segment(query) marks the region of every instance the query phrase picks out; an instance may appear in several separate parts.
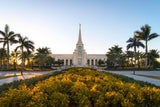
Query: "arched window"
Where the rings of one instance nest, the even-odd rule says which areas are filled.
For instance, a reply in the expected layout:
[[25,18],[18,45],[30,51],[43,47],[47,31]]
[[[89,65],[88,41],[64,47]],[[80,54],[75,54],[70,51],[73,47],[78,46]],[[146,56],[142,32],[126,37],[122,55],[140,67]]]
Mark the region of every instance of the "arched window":
[[68,58],[66,61],[66,65],[68,65]]
[[72,59],[70,59],[70,65],[72,65]]
[[90,64],[90,60],[88,58],[87,63],[89,66]]
[[78,56],[81,56],[82,54],[82,47],[80,46],[78,46]]
[[95,64],[97,67],[98,63],[97,58],[95,61]]
[[94,60],[92,58],[91,63],[91,65],[94,65]]

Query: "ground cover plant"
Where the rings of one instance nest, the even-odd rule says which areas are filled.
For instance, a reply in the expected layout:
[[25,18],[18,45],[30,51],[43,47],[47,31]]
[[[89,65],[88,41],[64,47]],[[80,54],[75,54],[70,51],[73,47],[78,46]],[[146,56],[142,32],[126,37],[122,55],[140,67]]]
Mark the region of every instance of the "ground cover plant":
[[9,106],[16,107],[20,106],[37,107],[69,107],[67,106],[76,107],[83,107],[81,106],[90,107],[105,107],[103,106],[112,107],[155,107],[159,105],[160,105],[160,88],[145,86],[143,87],[138,84],[134,83],[128,83],[124,82],[117,78],[109,74],[106,74],[90,68],[69,68],[67,72],[54,76],[49,77],[49,78],[39,82],[33,86],[28,87],[24,84],[25,85],[20,85],[18,89],[16,88],[10,88],[8,91],[1,93],[0,98],[0,105],[6,107],[11,107]]

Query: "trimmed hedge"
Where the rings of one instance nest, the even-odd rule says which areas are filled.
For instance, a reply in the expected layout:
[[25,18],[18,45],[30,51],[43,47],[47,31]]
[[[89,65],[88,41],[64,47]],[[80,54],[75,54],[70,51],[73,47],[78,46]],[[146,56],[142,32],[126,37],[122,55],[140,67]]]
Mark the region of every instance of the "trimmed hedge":
[[55,76],[51,76],[51,77],[45,80],[39,82],[32,87],[33,86],[28,87],[24,84],[19,86],[18,89],[11,89],[11,87],[8,91],[1,93],[0,100],[0,105],[3,107],[158,107],[160,104],[160,89],[153,87],[153,88],[146,86],[142,87],[138,84],[134,83],[128,83],[124,82],[119,79],[116,78],[111,75],[100,72],[98,70],[94,70],[89,68],[74,68],[72,69],[68,69],[68,72]]

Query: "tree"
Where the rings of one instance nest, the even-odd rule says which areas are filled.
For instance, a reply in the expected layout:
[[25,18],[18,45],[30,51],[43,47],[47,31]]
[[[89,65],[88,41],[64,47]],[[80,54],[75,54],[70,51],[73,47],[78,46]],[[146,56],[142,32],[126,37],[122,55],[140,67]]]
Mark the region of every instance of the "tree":
[[9,31],[9,26],[7,25],[6,24],[4,32],[2,31],[0,31],[0,34],[4,37],[0,38],[0,43],[3,43],[3,47],[4,49],[7,44],[7,69],[9,69],[9,53],[10,51],[9,46],[15,43],[17,43],[17,40],[14,38],[19,35],[18,34],[14,34],[14,32],[13,31]]
[[48,55],[45,59],[45,61],[46,65],[50,67],[51,69],[51,65],[55,63],[55,59],[53,57],[49,56]]
[[120,47],[117,45],[114,46],[110,48],[109,49],[109,53],[108,51],[106,55],[107,57],[107,65],[110,67],[115,67],[119,64],[120,66],[120,61],[119,63],[120,59],[120,58],[122,54],[122,47]]
[[51,52],[49,48],[47,47],[44,47],[36,49],[37,53],[35,55],[34,59],[37,59],[38,60],[40,69],[42,69],[42,68],[44,64],[44,60],[47,56],[47,55],[51,54]]
[[19,45],[18,45],[15,50],[16,52],[19,48],[21,51],[21,55],[22,55],[21,59],[22,63],[22,66],[21,67],[23,71],[24,67],[24,49],[25,49],[29,52],[30,51],[34,51],[34,42],[30,40],[26,37],[24,37],[20,35],[17,37],[19,37],[18,41]]
[[6,51],[4,48],[0,48],[0,60],[1,62],[0,67],[3,67],[4,69],[4,61],[6,57],[7,56]]
[[101,65],[106,63],[104,61],[100,59],[98,62],[98,65]]
[[13,62],[14,68],[16,71],[17,62],[18,58],[20,54],[20,53],[21,52],[17,51],[18,52],[12,51],[10,55],[12,60],[11,61]]
[[126,56],[128,60],[128,62],[129,64],[131,60],[131,66],[133,66],[133,62],[134,52],[132,51],[127,50],[126,52]]
[[22,53],[19,57],[21,60],[23,56],[24,67],[27,61],[27,63],[28,67],[30,65],[30,61],[33,57],[33,56],[32,52],[28,50],[29,51],[24,51],[23,54]]
[[143,65],[145,66],[145,55],[146,57],[145,53],[141,52],[139,52],[139,54],[140,66],[144,66]]
[[140,48],[139,47],[145,48],[143,47],[145,47],[144,44],[137,39],[135,38],[129,38],[129,40],[127,40],[127,43],[129,43],[127,46],[127,50],[134,47],[134,51],[135,55],[134,53],[135,59],[135,69],[136,67],[136,47]]
[[152,67],[154,67],[154,63],[156,60],[156,58],[159,58],[159,52],[157,50],[153,49],[149,51],[148,56],[149,64],[149,68],[152,64]]
[[157,33],[154,33],[150,34],[151,30],[151,28],[147,23],[146,25],[141,27],[141,31],[137,31],[135,32],[136,36],[135,35],[136,39],[143,40],[145,41],[145,46],[146,60],[146,64],[145,65],[147,69],[148,61],[148,41],[149,41],[159,36]]

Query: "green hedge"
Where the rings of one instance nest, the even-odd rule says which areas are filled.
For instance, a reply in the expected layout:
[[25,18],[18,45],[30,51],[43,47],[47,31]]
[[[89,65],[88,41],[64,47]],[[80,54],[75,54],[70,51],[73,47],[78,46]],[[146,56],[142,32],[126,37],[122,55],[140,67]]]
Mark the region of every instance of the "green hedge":
[[119,79],[124,82],[129,83],[134,83],[138,84],[143,87],[146,85],[152,87],[160,88],[160,86],[157,86],[148,82],[141,81],[137,80],[134,80],[134,79],[123,75],[117,74],[106,72],[104,72],[105,74],[114,76],[115,78]]
[[0,86],[0,93],[3,91],[5,91],[9,89],[9,87],[12,87],[14,90],[14,88],[18,88],[18,86],[24,84],[28,87],[31,85],[33,85],[33,86],[40,81],[47,79],[52,76],[53,76],[63,73],[62,71],[54,71],[56,72],[49,73],[39,76],[28,79],[17,81],[15,81],[10,83],[6,83]]

